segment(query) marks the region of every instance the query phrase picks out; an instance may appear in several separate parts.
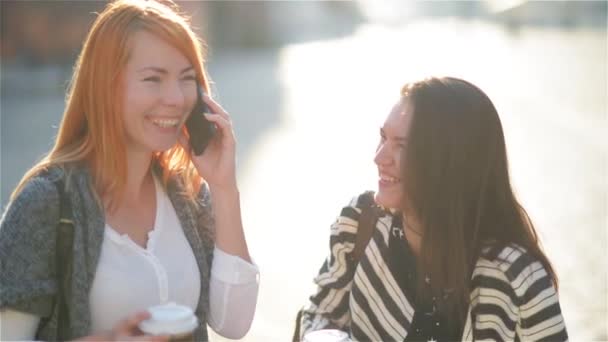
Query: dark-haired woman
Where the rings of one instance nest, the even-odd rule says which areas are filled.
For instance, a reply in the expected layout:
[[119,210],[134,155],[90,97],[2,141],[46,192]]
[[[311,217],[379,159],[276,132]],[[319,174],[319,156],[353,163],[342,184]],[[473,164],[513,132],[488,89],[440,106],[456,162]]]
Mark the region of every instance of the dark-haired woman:
[[397,102],[380,130],[380,140],[374,160],[378,168],[378,189],[372,199],[382,210],[373,227],[373,233],[360,258],[352,258],[365,195],[357,196],[345,207],[331,229],[330,254],[315,279],[318,289],[311,297],[301,319],[301,338],[313,340],[311,332],[326,329],[337,329],[347,332],[351,339],[365,341],[445,341],[468,340],[525,341],[564,341],[568,338],[558,299],[557,277],[550,262],[540,247],[533,224],[513,193],[509,178],[507,157],[503,132],[497,111],[491,101],[479,88],[463,80],[452,78],[431,78],[405,85]]

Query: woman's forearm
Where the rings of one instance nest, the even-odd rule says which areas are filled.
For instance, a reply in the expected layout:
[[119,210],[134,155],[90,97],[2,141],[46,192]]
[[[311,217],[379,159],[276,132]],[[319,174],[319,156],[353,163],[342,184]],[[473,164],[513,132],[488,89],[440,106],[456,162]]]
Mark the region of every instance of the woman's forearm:
[[215,189],[211,188],[211,195],[213,206],[216,230],[216,244],[220,249],[229,254],[237,256],[248,262],[251,262],[243,229],[240,205],[240,198],[238,188],[236,186],[229,188]]

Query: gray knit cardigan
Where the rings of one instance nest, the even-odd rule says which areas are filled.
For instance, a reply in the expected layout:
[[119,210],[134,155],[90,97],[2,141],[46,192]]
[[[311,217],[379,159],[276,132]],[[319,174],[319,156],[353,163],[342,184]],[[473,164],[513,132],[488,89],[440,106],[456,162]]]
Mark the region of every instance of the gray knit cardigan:
[[[53,340],[57,331],[57,311],[54,307],[53,300],[57,290],[57,280],[55,276],[55,251],[56,227],[59,217],[59,194],[53,181],[62,177],[66,186],[65,194],[71,201],[74,225],[73,268],[71,287],[71,296],[68,300],[68,308],[71,318],[70,337],[75,338],[90,334],[91,320],[89,294],[95,275],[104,236],[104,214],[91,190],[92,179],[86,166],[71,167],[68,173],[56,167],[29,180],[18,196],[9,204],[0,221],[0,308],[10,308],[50,319],[49,323],[39,330],[37,338],[45,340]],[[182,191],[183,187],[178,178],[170,179],[166,190],[196,258],[201,278],[201,291],[196,313],[201,323],[195,334],[196,341],[207,341],[206,317],[209,300],[209,280],[214,244],[214,224],[211,212],[210,195],[207,186],[203,186],[196,201],[189,200]],[[115,315],[127,315],[131,313],[117,313]]]

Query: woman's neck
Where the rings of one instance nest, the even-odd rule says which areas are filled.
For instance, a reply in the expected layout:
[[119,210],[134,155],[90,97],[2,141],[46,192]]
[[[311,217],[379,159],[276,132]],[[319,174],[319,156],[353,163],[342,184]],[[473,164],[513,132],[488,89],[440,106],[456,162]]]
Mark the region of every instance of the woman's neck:
[[151,154],[132,151],[127,151],[127,177],[125,185],[125,191],[123,195],[123,201],[130,203],[140,201],[142,195],[147,193],[145,190],[153,181],[151,169],[152,159]]
[[410,247],[416,257],[420,256],[422,238],[423,236],[423,230],[419,222],[415,217],[415,215],[403,213],[402,221],[403,223],[403,228],[406,240]]

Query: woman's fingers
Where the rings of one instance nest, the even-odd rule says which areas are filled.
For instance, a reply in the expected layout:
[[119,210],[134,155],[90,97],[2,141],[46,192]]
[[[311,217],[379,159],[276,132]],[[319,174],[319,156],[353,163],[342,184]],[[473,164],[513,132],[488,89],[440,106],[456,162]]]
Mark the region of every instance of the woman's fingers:
[[135,314],[121,321],[114,327],[113,332],[115,336],[120,337],[125,336],[123,337],[141,335],[142,333],[138,326],[140,322],[141,322],[149,318],[150,316],[149,312],[143,311]]
[[163,335],[158,336],[146,335],[127,336],[121,335],[114,335],[107,333],[109,334],[86,336],[75,341],[80,342],[107,342],[114,341],[118,342],[129,341],[152,342],[168,342],[171,336]]
[[117,341],[129,341],[150,342],[165,342],[169,341],[170,337],[171,336],[163,335],[156,336],[148,335],[141,335],[139,336],[134,336],[117,339]]
[[229,121],[230,121],[230,117],[228,113],[216,102],[212,99],[206,94],[202,97],[205,102],[210,108],[213,114],[216,114],[220,116]]
[[216,125],[219,129],[221,133],[223,142],[234,142],[235,138],[232,129],[232,125],[229,119],[216,114],[204,113],[205,117],[210,121]]
[[164,342],[169,340],[169,337],[165,335],[157,336],[145,335],[139,328],[139,324],[150,317],[150,313],[146,311],[142,311],[137,313],[118,323],[115,327],[113,333],[115,341],[137,341],[160,342]]
[[114,330],[117,332],[126,332],[130,333],[135,330],[139,331],[138,324],[146,319],[150,318],[150,313],[146,311],[137,312],[137,313],[118,323]]

